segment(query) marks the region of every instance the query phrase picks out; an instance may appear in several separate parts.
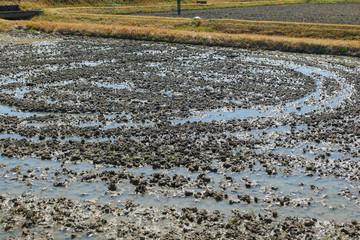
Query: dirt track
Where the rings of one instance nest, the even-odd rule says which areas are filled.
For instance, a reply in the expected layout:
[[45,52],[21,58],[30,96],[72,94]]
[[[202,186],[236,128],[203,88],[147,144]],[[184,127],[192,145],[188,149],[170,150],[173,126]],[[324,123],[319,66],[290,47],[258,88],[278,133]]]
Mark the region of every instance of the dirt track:
[[[218,9],[196,10],[182,11],[180,17],[191,18],[198,16],[204,19],[216,18],[217,19],[237,19],[248,20],[271,21],[303,22],[323,23],[360,25],[360,4],[353,4],[339,3],[337,4],[301,4],[281,5],[259,6],[250,7],[228,8]],[[143,14],[138,15],[151,15],[169,17],[178,17],[177,12],[173,11],[174,12],[166,12]]]

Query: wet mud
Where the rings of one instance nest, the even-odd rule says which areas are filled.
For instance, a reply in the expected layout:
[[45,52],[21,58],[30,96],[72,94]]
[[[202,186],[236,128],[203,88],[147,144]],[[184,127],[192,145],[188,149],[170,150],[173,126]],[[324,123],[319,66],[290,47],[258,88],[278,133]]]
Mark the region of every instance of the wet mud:
[[338,238],[351,239],[360,237],[359,136],[359,66],[357,58],[310,55],[122,40],[52,36],[20,33],[0,34],[0,175],[1,237],[9,239],[61,239],[65,238],[86,239],[231,239]]

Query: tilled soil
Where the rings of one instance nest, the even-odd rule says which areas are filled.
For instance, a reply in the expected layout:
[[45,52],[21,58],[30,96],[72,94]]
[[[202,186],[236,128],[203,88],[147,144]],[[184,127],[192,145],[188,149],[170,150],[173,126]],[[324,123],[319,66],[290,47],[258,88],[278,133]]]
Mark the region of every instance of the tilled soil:
[[339,57],[240,50],[236,49],[134,41],[52,36],[20,33],[0,36],[0,113],[0,176],[1,236],[9,239],[62,238],[135,239],[144,238],[167,239],[280,239],[341,237],[350,239],[360,237],[359,169],[359,71],[358,59]]
[[331,4],[317,3],[319,4],[312,3],[310,4],[294,4],[280,5],[258,6],[248,7],[228,8],[197,10],[182,10],[180,17],[177,13],[177,11],[167,12],[148,13],[146,14],[142,13],[138,15],[150,15],[166,17],[178,17],[193,18],[197,16],[203,19],[238,19],[245,20],[268,21],[300,22],[320,23],[343,24],[360,25],[360,4],[341,3]]

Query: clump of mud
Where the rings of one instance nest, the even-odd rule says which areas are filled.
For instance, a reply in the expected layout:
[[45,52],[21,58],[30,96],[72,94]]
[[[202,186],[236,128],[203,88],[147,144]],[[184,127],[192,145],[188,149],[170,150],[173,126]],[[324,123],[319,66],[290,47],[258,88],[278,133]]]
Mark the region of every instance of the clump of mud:
[[50,36],[19,33],[0,36],[1,65],[0,80],[0,177],[2,225],[1,236],[9,238],[25,238],[44,237],[63,238],[63,234],[70,238],[87,237],[103,239],[132,238],[205,238],[209,239],[230,238],[321,238],[341,236],[351,238],[359,237],[359,223],[355,219],[359,219],[359,112],[358,83],[360,70],[356,59],[340,57],[319,56],[134,41]]

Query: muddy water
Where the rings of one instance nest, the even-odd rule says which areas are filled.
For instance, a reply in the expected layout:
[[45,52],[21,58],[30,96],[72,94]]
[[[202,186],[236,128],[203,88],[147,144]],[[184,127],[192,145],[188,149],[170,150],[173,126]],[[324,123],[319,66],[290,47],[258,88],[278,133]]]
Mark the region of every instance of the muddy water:
[[[209,210],[218,210],[229,218],[234,210],[253,213],[270,214],[276,211],[280,220],[288,216],[343,222],[360,218],[359,183],[356,173],[360,143],[356,132],[347,132],[343,123],[355,126],[360,119],[345,110],[355,105],[357,94],[355,80],[360,70],[356,59],[267,52],[256,52],[234,49],[197,47],[138,42],[118,42],[110,40],[64,39],[39,39],[11,36],[2,36],[1,52],[19,55],[18,59],[10,58],[0,69],[0,104],[1,122],[0,193],[12,196],[36,196],[43,200],[63,197],[87,202],[106,203],[121,207],[129,200],[142,205],[160,209],[167,205],[179,209],[191,206]],[[151,183],[158,173],[171,178],[182,175],[188,181],[176,187]],[[117,150],[98,150],[97,146],[125,146],[129,141],[140,149],[123,148],[118,152],[125,153],[109,163],[101,160],[113,155]],[[101,177],[110,170],[131,176],[116,182],[116,190],[109,190],[110,182]],[[157,156],[171,163],[170,167],[149,163],[146,156]],[[194,169],[186,162],[171,165],[178,158],[198,162],[207,167]],[[138,192],[137,183],[130,181],[134,176],[146,181],[146,191]],[[116,166],[118,158],[127,158],[128,164]],[[87,154],[93,147],[95,154],[82,157],[78,149]],[[336,112],[340,123],[328,122]],[[186,141],[186,147],[178,147],[172,138],[179,142]],[[220,199],[205,195],[210,191],[220,195]],[[184,154],[188,150],[195,152],[203,148],[198,155]],[[84,176],[91,174],[96,176],[87,181]],[[285,197],[290,200],[284,205],[281,201]],[[215,147],[211,153],[205,146]],[[204,173],[208,178],[201,183]],[[33,59],[26,58],[31,52]],[[17,151],[12,144],[20,146]],[[323,139],[315,138],[327,134]],[[69,149],[62,149],[66,143]],[[148,147],[158,143],[156,148]]]
[[[228,111],[220,110],[209,112],[200,113],[198,117],[192,117],[187,119],[174,121],[177,123],[183,123],[189,121],[191,122],[196,121],[202,121],[206,122],[223,120],[251,118],[258,117],[268,117],[276,115],[285,115],[291,113],[302,114],[328,107],[340,105],[341,101],[349,97],[351,89],[350,85],[345,83],[345,81],[341,80],[335,75],[325,71],[311,67],[304,66],[300,66],[285,62],[274,61],[275,64],[282,64],[285,68],[289,67],[305,75],[316,78],[316,88],[314,92],[304,97],[285,104],[285,106],[267,106],[257,107],[257,109],[237,109],[233,111]],[[323,90],[322,81],[327,78],[331,78],[336,80],[341,86],[341,90],[334,96],[326,100]]]
[[[0,44],[31,44],[36,43],[34,44],[43,45],[41,44],[47,45],[54,41],[53,39],[42,39],[35,36],[21,37],[9,36],[3,35],[5,36],[0,36]],[[39,51],[39,53],[42,53],[42,51]]]
[[[357,186],[344,180],[328,177],[323,178],[313,177],[307,177],[298,172],[286,177],[279,175],[270,177],[259,168],[252,171],[246,171],[240,174],[234,174],[230,172],[223,172],[209,175],[214,181],[209,188],[220,189],[218,185],[225,180],[224,176],[229,174],[234,180],[233,186],[226,191],[230,198],[236,199],[238,194],[246,194],[264,199],[272,195],[292,196],[301,207],[280,207],[273,203],[264,202],[260,201],[256,204],[241,203],[237,204],[230,204],[224,201],[218,202],[212,199],[198,200],[192,197],[184,197],[180,194],[185,190],[203,190],[198,188],[187,188],[176,190],[171,190],[165,193],[160,188],[154,188],[154,192],[148,195],[138,196],[134,193],[134,188],[128,181],[121,184],[116,192],[104,191],[108,187],[99,179],[92,183],[83,182],[80,177],[69,179],[57,173],[61,172],[64,166],[60,163],[35,159],[9,159],[1,157],[0,159],[2,180],[0,186],[0,192],[11,195],[32,194],[45,199],[57,197],[67,197],[73,199],[91,201],[104,204],[109,202],[119,207],[128,200],[147,206],[160,208],[166,205],[181,208],[189,206],[195,206],[201,209],[218,210],[230,217],[232,208],[264,214],[266,210],[275,209],[283,216],[314,217],[320,220],[330,220],[345,221],[349,218],[358,218],[360,208],[353,199],[346,198],[338,195],[342,189],[349,189],[354,192],[359,190]],[[132,169],[98,168],[86,163],[75,164],[67,165],[66,169],[82,172],[101,172],[107,170],[124,171],[138,175],[150,176],[156,173],[164,173],[170,176],[176,175],[184,175],[195,179],[199,174],[189,172],[185,169],[174,169],[166,171],[149,168]],[[249,189],[240,186],[244,178],[256,183],[256,187]],[[55,187],[54,183],[68,181],[67,187]],[[35,175],[35,179],[28,181],[25,176],[30,174]],[[301,204],[310,200],[311,205]],[[311,188],[316,185],[316,189]]]

